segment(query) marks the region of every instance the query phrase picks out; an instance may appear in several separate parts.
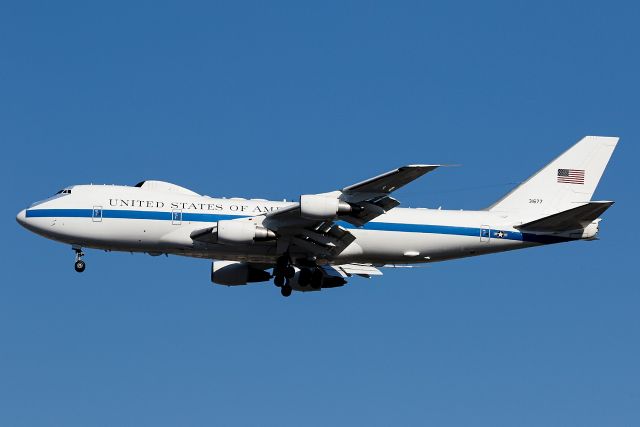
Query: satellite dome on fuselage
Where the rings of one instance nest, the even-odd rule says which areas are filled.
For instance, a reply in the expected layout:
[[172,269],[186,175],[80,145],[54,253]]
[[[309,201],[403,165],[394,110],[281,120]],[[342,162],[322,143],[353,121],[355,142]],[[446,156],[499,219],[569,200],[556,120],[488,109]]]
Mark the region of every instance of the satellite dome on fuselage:
[[155,180],[147,180],[140,182],[134,186],[143,189],[153,191],[168,192],[188,195],[195,196],[200,196],[200,194],[181,186],[171,183],[163,181]]

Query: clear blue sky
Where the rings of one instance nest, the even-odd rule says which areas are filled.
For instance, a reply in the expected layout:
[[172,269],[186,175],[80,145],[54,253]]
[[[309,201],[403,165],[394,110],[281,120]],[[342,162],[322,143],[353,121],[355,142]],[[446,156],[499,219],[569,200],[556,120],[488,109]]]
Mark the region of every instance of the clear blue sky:
[[[640,63],[637,2],[469,2],[429,5],[425,2],[324,2],[313,6],[299,2],[126,2],[4,2],[0,7],[0,171],[3,184],[0,307],[0,424],[6,426],[337,425],[640,426],[640,286],[637,278]],[[165,179],[209,195],[281,198],[334,189],[406,163],[461,163],[463,167],[435,171],[397,194],[405,206],[482,209],[584,135],[618,135],[622,139],[595,197],[619,202],[604,217],[600,241],[575,243],[431,265],[422,269],[391,271],[377,280],[355,280],[345,288],[283,299],[270,283],[233,289],[209,284],[208,261],[88,251],[86,273],[75,274],[71,249],[28,233],[15,222],[15,214],[29,203],[72,183],[135,183],[144,179]]]

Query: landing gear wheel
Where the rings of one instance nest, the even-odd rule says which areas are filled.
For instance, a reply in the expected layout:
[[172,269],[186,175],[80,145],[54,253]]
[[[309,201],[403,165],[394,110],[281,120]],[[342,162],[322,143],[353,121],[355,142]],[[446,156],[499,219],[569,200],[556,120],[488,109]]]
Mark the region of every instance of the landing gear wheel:
[[274,279],[274,285],[278,287],[283,287],[285,284],[285,277],[281,275],[277,275]]
[[321,289],[322,285],[323,278],[323,274],[321,270],[320,269],[316,269],[313,273],[311,277],[311,287],[314,289]]
[[280,256],[276,261],[276,268],[282,271],[289,265],[289,261],[288,256]]
[[84,261],[81,260],[84,255],[81,248],[76,246],[73,246],[72,248],[76,254],[75,259],[75,263],[74,267],[76,272],[83,272],[85,269],[86,265]]
[[298,279],[298,283],[302,286],[306,286],[310,284],[312,275],[312,271],[307,268],[304,268],[300,270],[300,271]]
[[295,270],[293,266],[289,265],[284,270],[284,276],[288,279],[290,279],[294,277],[295,275]]
[[292,290],[291,286],[287,285],[281,287],[281,293],[283,297],[288,297],[291,295],[292,291]]

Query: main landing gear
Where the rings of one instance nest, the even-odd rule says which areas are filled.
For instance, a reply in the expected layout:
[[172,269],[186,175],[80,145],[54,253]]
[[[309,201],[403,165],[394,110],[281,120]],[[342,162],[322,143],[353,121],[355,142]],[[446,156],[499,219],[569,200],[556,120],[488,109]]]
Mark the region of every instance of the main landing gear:
[[75,259],[75,266],[74,264],[75,271],[80,273],[84,271],[86,266],[85,262],[81,259],[84,255],[80,247],[74,247],[73,250],[74,250],[76,254]]
[[[296,272],[288,256],[286,254],[276,259],[276,265],[273,272],[274,281],[274,285],[281,288],[281,294],[285,297],[291,296],[292,288],[289,281],[295,276]],[[317,268],[311,268],[301,267],[297,278],[297,282],[301,287],[310,286],[313,290],[318,290],[322,288],[324,279],[324,275],[321,269]]]
[[292,292],[292,288],[290,285],[290,280],[294,277],[295,273],[295,269],[291,264],[288,255],[283,255],[277,259],[273,274],[274,278],[274,285],[281,288],[281,294],[285,297],[290,296]]
[[282,296],[287,297],[289,297],[290,296],[292,292],[292,288],[288,284],[286,285],[281,287],[281,292]]
[[318,290],[322,287],[323,275],[322,271],[318,268],[313,269],[307,268],[301,268],[299,274],[298,281],[301,286],[308,286],[310,285],[312,289]]

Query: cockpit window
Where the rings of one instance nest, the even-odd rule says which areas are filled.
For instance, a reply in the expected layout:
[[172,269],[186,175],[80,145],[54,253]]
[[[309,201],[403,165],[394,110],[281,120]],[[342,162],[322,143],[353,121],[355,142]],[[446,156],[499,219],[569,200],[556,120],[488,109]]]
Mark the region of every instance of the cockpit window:
[[30,205],[30,207],[34,207],[46,202],[63,197],[66,195],[71,194],[71,188],[66,188],[61,190],[60,190],[53,195],[44,200],[38,201]]

